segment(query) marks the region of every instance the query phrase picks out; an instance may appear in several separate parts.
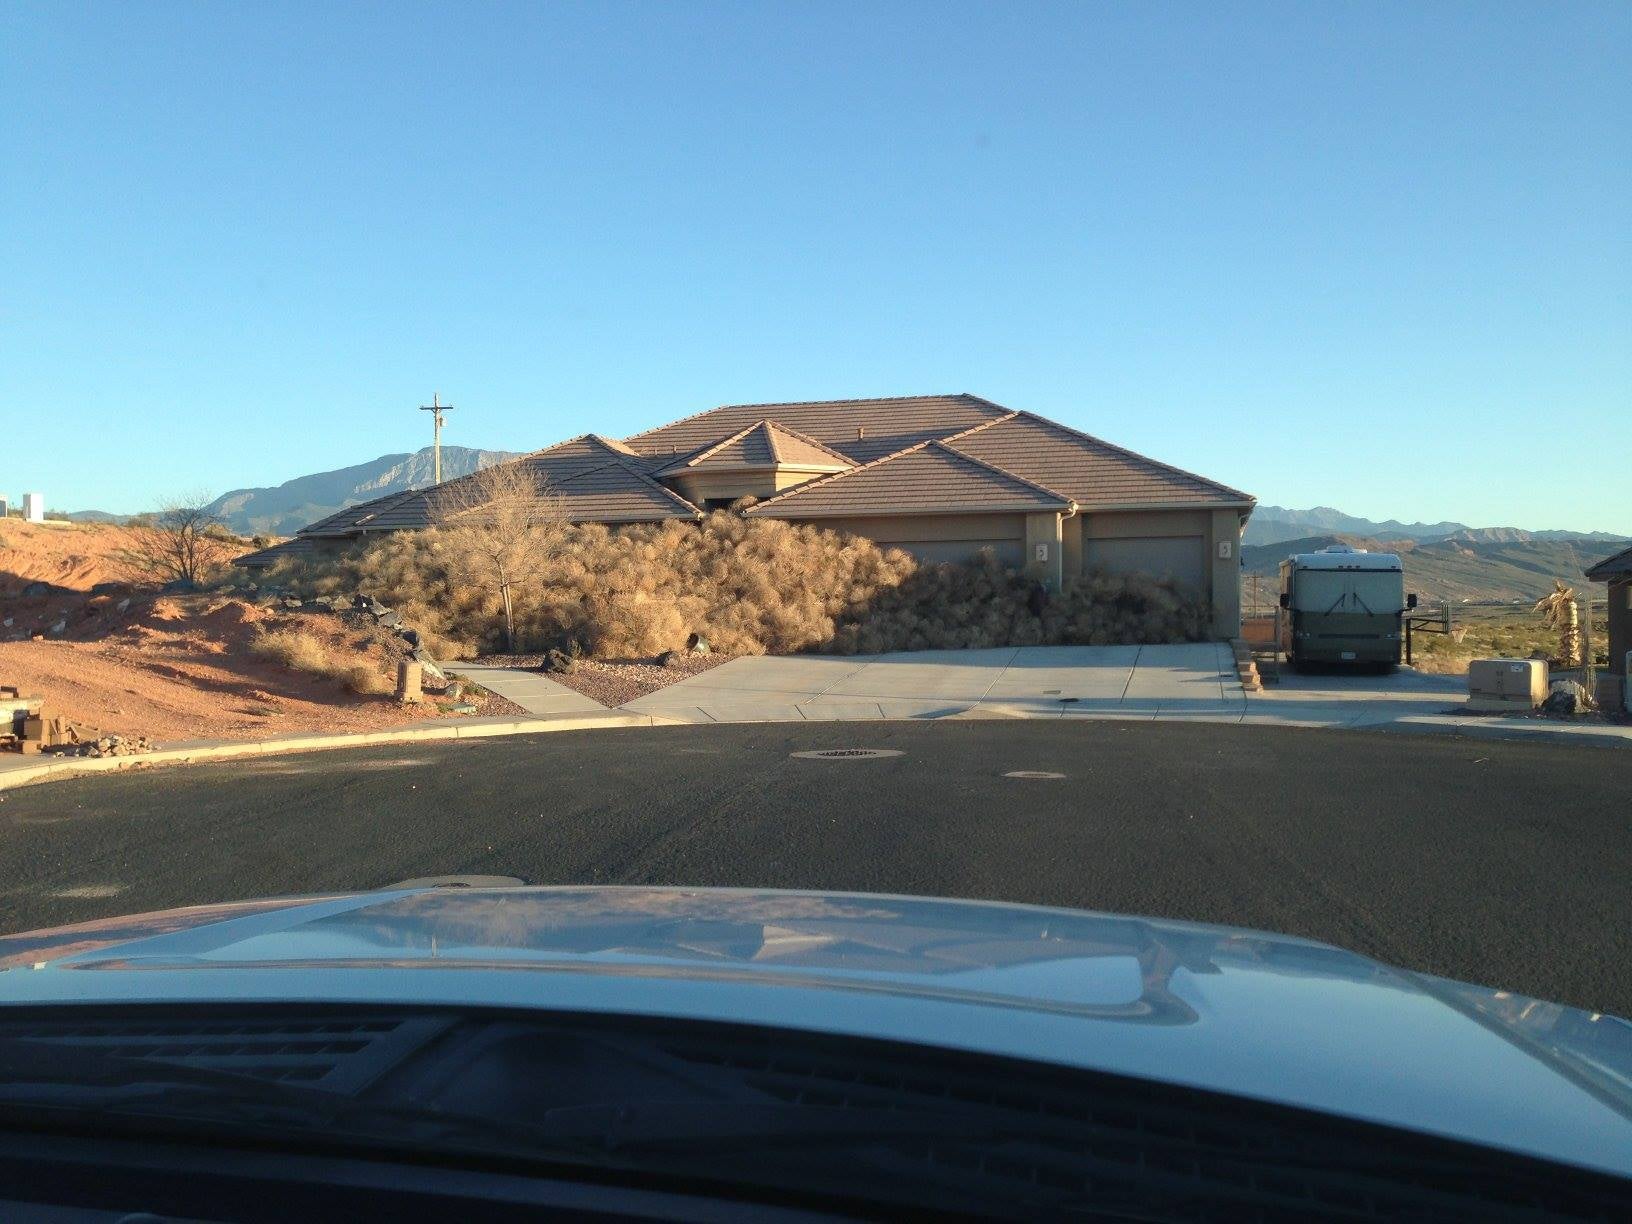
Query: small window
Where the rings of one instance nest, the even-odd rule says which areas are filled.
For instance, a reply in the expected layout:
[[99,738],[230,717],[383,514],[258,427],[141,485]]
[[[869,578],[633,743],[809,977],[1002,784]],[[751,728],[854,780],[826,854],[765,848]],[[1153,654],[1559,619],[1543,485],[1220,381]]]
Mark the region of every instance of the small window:
[[709,498],[704,500],[703,505],[704,509],[708,511],[726,510],[730,508],[737,498]]

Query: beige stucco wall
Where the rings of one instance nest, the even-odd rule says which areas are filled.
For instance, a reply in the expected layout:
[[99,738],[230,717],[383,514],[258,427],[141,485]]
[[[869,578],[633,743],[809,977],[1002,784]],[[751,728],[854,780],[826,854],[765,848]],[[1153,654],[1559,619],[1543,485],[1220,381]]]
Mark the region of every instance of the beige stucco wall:
[[1061,514],[1056,512],[1025,515],[1025,572],[1028,577],[1044,584],[1050,591],[1057,591],[1061,588],[1063,549]]
[[1215,511],[1211,515],[1209,546],[1211,573],[1211,597],[1214,636],[1221,639],[1230,639],[1240,636],[1241,624],[1239,547],[1241,531],[1240,512],[1232,509]]
[[709,499],[735,500],[744,496],[767,497],[778,491],[774,472],[696,472],[673,478],[667,481],[681,496],[699,506]]

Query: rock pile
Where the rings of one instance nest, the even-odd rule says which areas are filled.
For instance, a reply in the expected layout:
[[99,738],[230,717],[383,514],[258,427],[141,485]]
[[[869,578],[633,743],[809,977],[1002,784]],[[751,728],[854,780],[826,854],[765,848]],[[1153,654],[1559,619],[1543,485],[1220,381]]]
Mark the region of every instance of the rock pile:
[[137,756],[155,751],[159,746],[146,736],[127,736],[114,734],[78,743],[54,746],[47,750],[55,754],[91,758]]

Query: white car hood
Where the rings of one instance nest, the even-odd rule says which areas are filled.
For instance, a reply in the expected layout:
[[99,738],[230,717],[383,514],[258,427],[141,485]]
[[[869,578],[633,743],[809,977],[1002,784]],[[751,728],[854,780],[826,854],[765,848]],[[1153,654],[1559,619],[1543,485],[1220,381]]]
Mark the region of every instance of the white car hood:
[[1620,1019],[1401,971],[1324,944],[1243,930],[1037,907],[857,894],[652,888],[413,890],[202,907],[0,938],[0,1008],[59,1003],[337,1002],[592,1011],[772,1025],[969,1049],[1222,1091],[1435,1133],[1632,1176],[1632,1027]]

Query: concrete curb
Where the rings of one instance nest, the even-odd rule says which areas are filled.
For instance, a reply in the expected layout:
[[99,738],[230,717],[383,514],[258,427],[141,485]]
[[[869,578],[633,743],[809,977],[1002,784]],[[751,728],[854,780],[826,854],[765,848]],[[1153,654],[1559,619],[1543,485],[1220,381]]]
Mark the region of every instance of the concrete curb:
[[258,756],[330,750],[384,744],[542,734],[569,730],[676,725],[677,720],[655,715],[609,712],[599,715],[588,714],[546,718],[488,718],[418,724],[374,732],[308,734],[261,741],[196,741],[138,756],[91,758],[45,756],[0,764],[0,791],[43,781],[163,765],[181,765]]

